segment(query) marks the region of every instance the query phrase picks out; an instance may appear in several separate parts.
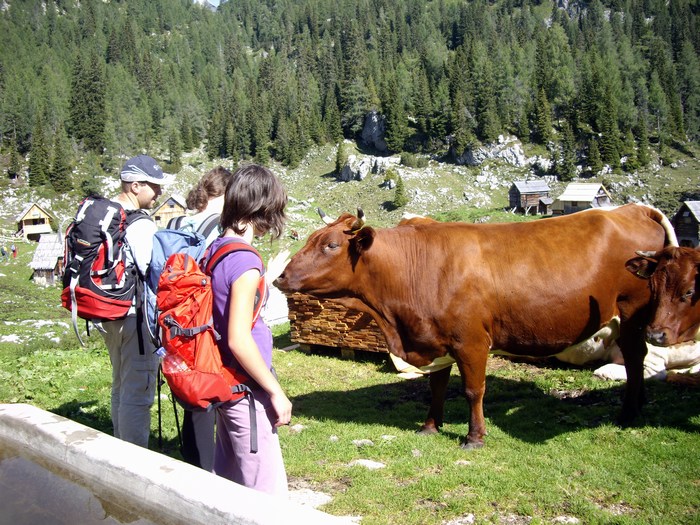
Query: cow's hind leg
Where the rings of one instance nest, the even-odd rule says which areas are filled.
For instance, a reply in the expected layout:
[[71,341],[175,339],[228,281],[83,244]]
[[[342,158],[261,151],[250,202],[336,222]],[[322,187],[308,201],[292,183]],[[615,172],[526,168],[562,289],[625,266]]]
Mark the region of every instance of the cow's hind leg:
[[465,440],[462,445],[462,448],[469,449],[479,448],[483,447],[486,430],[483,408],[483,401],[485,389],[486,364],[488,357],[488,352],[482,353],[471,353],[468,361],[457,360],[460,371],[464,391],[470,410],[469,426],[468,433]]
[[451,371],[451,366],[434,372],[429,374],[429,379],[431,395],[431,403],[429,411],[425,421],[417,433],[425,435],[437,433],[439,428],[443,423],[445,398]]

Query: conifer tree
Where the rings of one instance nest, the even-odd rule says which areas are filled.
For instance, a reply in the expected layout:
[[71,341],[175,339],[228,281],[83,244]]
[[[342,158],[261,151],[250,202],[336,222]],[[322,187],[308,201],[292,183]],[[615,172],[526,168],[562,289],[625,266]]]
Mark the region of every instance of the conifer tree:
[[593,175],[597,175],[602,170],[603,166],[597,139],[591,138],[589,142],[588,157],[588,166],[590,170]]
[[294,149],[291,127],[286,117],[281,117],[278,122],[275,139],[275,158],[284,164],[290,167],[293,163],[294,155],[293,149]]
[[39,112],[36,117],[35,124],[32,135],[32,143],[28,161],[29,169],[29,185],[35,187],[44,185],[48,182],[49,164],[49,151],[46,142],[46,138],[43,126],[43,118]]
[[473,63],[472,68],[475,71],[474,78],[476,84],[475,91],[475,116],[477,123],[477,132],[478,138],[484,142],[494,142],[497,138],[501,130],[496,103],[497,105],[496,92],[493,80],[493,65],[486,52],[483,46],[475,46],[472,56]]
[[537,143],[545,145],[551,140],[552,118],[550,105],[545,92],[543,88],[541,88],[538,93],[535,104],[534,127],[534,137]]
[[325,100],[322,121],[325,127],[326,138],[333,143],[337,143],[343,141],[343,132],[341,122],[341,118],[335,94],[334,95],[335,89],[331,89],[326,95]]
[[171,172],[176,173],[182,168],[181,158],[182,152],[182,145],[178,130],[175,126],[171,126],[167,136],[167,149],[169,156],[169,168]]
[[690,41],[685,41],[682,46],[681,53],[677,63],[679,82],[679,91],[683,109],[684,129],[690,140],[696,141],[700,140],[700,57]]
[[182,143],[182,150],[185,152],[190,152],[195,146],[195,142],[192,131],[192,128],[187,118],[188,117],[183,116],[181,120],[180,135]]
[[458,155],[462,155],[465,151],[476,139],[474,132],[474,120],[471,112],[461,100],[457,100],[451,112],[451,125],[453,138],[452,147],[454,151]]
[[223,156],[238,160],[237,145],[237,135],[235,127],[232,120],[228,119],[226,123],[223,135],[224,136],[225,152]]
[[562,125],[561,134],[562,134],[561,143],[561,156],[557,165],[557,173],[562,181],[569,181],[573,180],[576,174],[576,149],[575,138],[571,126],[568,121],[564,121]]
[[395,194],[392,203],[395,208],[400,208],[405,206],[409,201],[404,184],[402,177],[398,175],[396,182]]
[[58,194],[62,194],[72,189],[73,185],[71,178],[72,167],[71,162],[70,146],[68,140],[62,127],[54,133],[54,138],[51,167],[48,176],[50,184]]
[[636,146],[634,136],[631,129],[628,129],[625,135],[623,144],[622,145],[622,154],[627,158],[624,167],[626,172],[633,172],[639,168],[639,163],[638,163]]
[[610,165],[614,169],[620,168],[620,147],[619,130],[617,125],[616,112],[613,103],[608,104],[603,116],[600,146],[602,160]]
[[525,142],[529,142],[530,138],[530,132],[528,114],[527,109],[523,103],[521,108],[520,113],[518,117],[517,124],[516,134],[521,141]]
[[666,130],[666,123],[668,119],[669,111],[669,106],[666,95],[664,91],[656,71],[652,72],[649,87],[649,109],[653,117],[657,135],[660,139]]
[[385,139],[388,149],[393,152],[399,152],[403,150],[405,142],[409,134],[407,116],[404,107],[402,98],[400,98],[396,77],[389,78],[386,94],[386,98],[383,104],[384,112],[386,119],[386,124]]
[[433,107],[428,123],[429,136],[429,143],[438,144],[442,144],[448,133],[448,128],[450,120],[450,110],[449,87],[448,79],[444,76],[437,86],[433,93],[432,99]]
[[346,147],[344,143],[340,142],[337,147],[336,155],[335,168],[335,173],[339,176],[347,163],[349,155]]
[[18,151],[16,138],[13,134],[10,146],[10,157],[7,171],[9,179],[14,179],[19,177],[21,170],[21,160],[20,155]]
[[415,115],[419,131],[427,136],[429,130],[429,123],[432,111],[432,106],[429,86],[425,68],[420,66],[414,76],[413,85],[413,105],[415,109]]
[[207,154],[209,159],[224,157],[226,153],[225,146],[223,139],[225,130],[224,129],[223,115],[221,110],[219,108],[213,112],[208,127],[206,148]]
[[649,144],[649,139],[648,135],[645,115],[643,113],[640,117],[637,127],[638,148],[637,149],[637,161],[640,167],[648,165],[650,161]]
[[264,164],[268,162],[270,158],[269,143],[269,136],[263,123],[256,119],[253,119],[252,129],[251,127],[253,154],[257,162]]
[[87,58],[77,57],[74,64],[71,86],[70,114],[71,118],[71,132],[76,139],[84,142],[86,148],[97,153],[102,153],[105,143],[106,107],[106,80],[102,61],[96,51],[92,51]]
[[315,144],[320,145],[324,143],[326,139],[325,136],[325,132],[321,114],[321,109],[319,105],[311,105],[308,120],[308,131],[309,137]]

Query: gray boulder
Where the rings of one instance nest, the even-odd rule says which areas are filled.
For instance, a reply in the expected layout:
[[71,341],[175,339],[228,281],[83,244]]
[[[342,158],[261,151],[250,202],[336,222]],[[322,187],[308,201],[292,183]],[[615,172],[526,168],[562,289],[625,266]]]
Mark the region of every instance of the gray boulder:
[[385,140],[385,117],[377,112],[376,111],[372,111],[366,115],[361,135],[361,139],[364,144],[378,151],[383,153],[387,151],[387,146]]
[[518,167],[522,167],[528,165],[528,160],[523,151],[521,142],[515,137],[505,137],[501,135],[496,143],[470,148],[458,155],[455,152],[455,159],[457,164],[465,164],[471,166],[478,166],[488,159],[496,159],[501,160],[507,164]]

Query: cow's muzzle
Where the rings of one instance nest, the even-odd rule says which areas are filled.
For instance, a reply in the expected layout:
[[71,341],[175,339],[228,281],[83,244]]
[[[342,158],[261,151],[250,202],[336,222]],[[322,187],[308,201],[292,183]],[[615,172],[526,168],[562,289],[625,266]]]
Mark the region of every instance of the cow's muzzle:
[[649,326],[646,331],[646,338],[647,342],[652,344],[656,346],[667,346],[670,344],[669,341],[668,332],[663,329],[656,329]]

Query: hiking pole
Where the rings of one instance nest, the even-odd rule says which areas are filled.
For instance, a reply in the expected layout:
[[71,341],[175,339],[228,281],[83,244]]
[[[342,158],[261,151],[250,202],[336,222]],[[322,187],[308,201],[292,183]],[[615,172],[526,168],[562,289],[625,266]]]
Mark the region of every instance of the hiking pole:
[[157,381],[157,394],[158,402],[157,400],[158,410],[158,445],[161,452],[163,452],[162,433],[162,416],[161,397],[162,375],[161,365],[159,364],[158,370]]
[[173,404],[175,419],[176,426],[180,450],[182,450],[183,445],[180,427],[178,414],[177,405],[175,400],[175,396],[174,396],[171,391],[171,399]]

